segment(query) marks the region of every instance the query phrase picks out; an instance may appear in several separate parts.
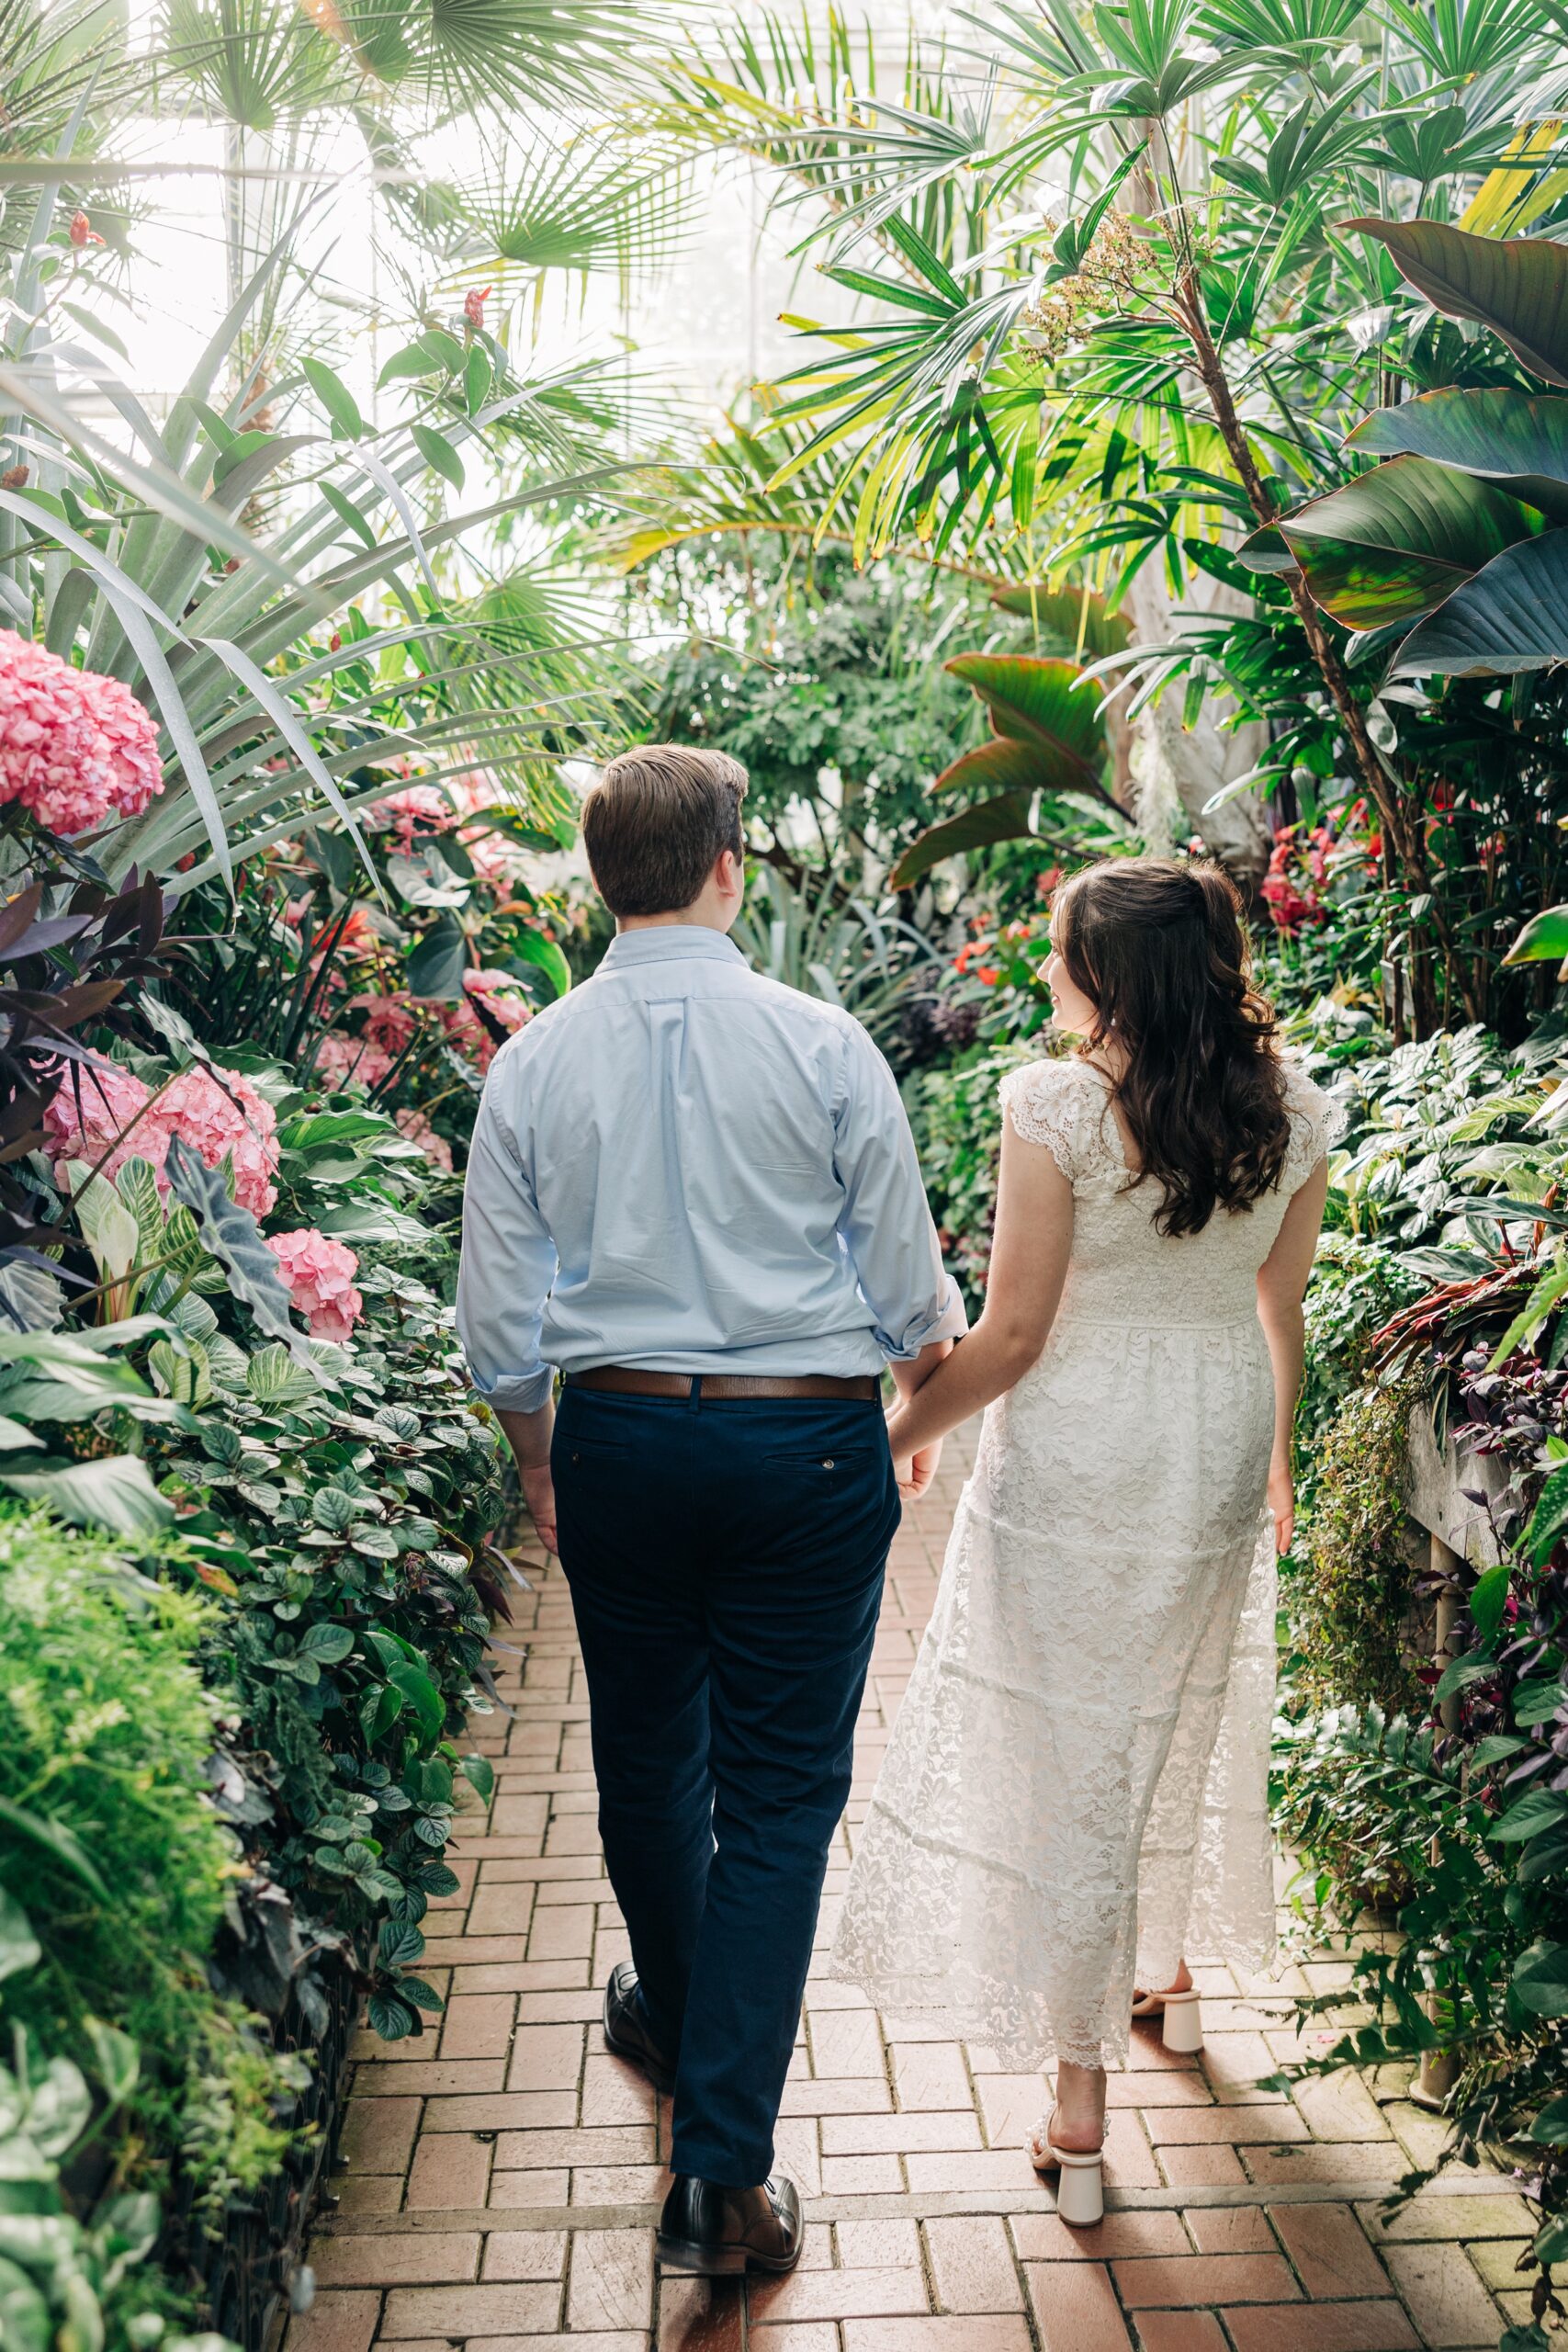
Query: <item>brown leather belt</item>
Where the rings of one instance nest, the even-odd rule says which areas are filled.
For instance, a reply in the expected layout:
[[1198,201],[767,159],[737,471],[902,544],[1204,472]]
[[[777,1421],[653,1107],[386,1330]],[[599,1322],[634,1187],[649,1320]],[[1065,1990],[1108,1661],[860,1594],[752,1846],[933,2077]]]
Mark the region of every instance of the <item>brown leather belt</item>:
[[[777,1399],[789,1398],[877,1402],[881,1385],[875,1375],[834,1376],[830,1375],[773,1376],[729,1374],[698,1374],[702,1400]],[[564,1385],[611,1393],[666,1397],[689,1398],[694,1375],[610,1365],[564,1374]]]

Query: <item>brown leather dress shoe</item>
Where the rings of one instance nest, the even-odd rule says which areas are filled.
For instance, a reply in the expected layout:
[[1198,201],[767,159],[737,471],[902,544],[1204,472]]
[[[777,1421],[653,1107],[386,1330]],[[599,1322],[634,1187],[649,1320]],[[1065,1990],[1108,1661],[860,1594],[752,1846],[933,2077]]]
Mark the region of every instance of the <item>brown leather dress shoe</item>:
[[615,2054],[637,2066],[659,2091],[668,2095],[674,2090],[674,2068],[656,2042],[645,2020],[642,2005],[637,1996],[638,1978],[631,1962],[621,1962],[613,1970],[604,1994],[604,2031],[606,2047]]
[[709,2276],[731,2276],[754,2271],[779,2275],[794,2269],[801,2256],[804,2235],[798,2191],[790,2177],[779,2173],[757,2188],[733,2188],[693,2177],[676,2176],[664,2205],[657,2242],[658,2261],[663,2269]]

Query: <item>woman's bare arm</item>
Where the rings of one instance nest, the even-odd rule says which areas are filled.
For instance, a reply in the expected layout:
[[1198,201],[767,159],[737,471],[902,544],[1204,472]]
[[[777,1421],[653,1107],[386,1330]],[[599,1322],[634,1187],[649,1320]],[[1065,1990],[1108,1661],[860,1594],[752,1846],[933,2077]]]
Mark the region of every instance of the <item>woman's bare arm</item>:
[[899,1467],[1013,1385],[1039,1357],[1056,1311],[1070,1256],[1073,1232],[1073,1187],[1046,1146],[1023,1140],[1004,1117],[996,1220],[986,1305],[978,1323],[889,1419],[889,1441]]
[[1275,1242],[1257,1278],[1258,1314],[1269,1345],[1275,1387],[1275,1432],[1267,1498],[1275,1515],[1277,1548],[1283,1554],[1292,1547],[1294,1521],[1292,1436],[1304,1360],[1304,1318],[1303,1303],[1323,1221],[1327,1185],[1327,1159],[1320,1161],[1291,1200]]

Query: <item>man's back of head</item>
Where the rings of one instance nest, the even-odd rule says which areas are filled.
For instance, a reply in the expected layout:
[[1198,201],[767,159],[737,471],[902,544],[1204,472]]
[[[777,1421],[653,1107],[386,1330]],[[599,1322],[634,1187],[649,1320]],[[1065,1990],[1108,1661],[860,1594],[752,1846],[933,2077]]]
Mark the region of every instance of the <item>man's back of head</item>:
[[[739,906],[743,845],[740,808],[749,779],[742,764],[724,752],[683,745],[639,745],[610,760],[585,798],[582,818],[584,842],[596,888],[621,924],[687,917],[727,927]],[[717,899],[713,909],[697,907],[711,896]]]

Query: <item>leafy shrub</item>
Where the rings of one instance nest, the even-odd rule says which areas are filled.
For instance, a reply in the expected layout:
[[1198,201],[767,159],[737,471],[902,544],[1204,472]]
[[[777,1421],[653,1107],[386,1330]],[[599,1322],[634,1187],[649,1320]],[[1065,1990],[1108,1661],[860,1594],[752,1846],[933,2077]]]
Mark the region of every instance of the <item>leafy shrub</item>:
[[[85,2221],[73,2211],[61,2182],[62,2172],[83,2168],[107,2120],[136,2090],[140,2060],[130,2038],[93,2020],[91,2070],[97,2077],[98,2101],[83,2069],[61,2054],[43,2061],[25,2027],[15,2029],[9,2065],[0,2063],[0,2110],[6,2131],[4,2189],[0,2189],[0,2318],[6,2352],[234,2352],[224,2338],[170,2335],[166,2323],[189,2315],[171,2284],[149,2260],[162,2221],[157,2198],[146,2189],[110,2194]],[[0,1979],[33,1966],[39,1953],[19,1911],[0,1894]]]
[[1411,1588],[1404,1491],[1410,1416],[1419,1398],[1419,1384],[1407,1380],[1387,1385],[1372,1382],[1345,1397],[1321,1441],[1312,1510],[1305,1525],[1303,1570],[1290,1581],[1297,1680],[1303,1693],[1316,1704],[1378,1702],[1392,1711],[1416,1703],[1419,1690],[1403,1652],[1402,1629]]
[[[129,2110],[145,2153],[185,2146],[186,2113],[203,2082],[220,2093],[231,2124],[200,2152],[186,2148],[195,2178],[254,2189],[276,2168],[288,2140],[274,2115],[296,2086],[298,2063],[277,2058],[253,2018],[212,1990],[206,1967],[239,1860],[238,1842],[216,1812],[208,1787],[220,1702],[203,1688],[197,1652],[216,1629],[212,1604],[140,1572],[104,1540],[64,1531],[39,1509],[1,1504],[0,1527],[0,1887],[38,1947],[35,1963],[7,1988],[7,2007],[47,2061],[78,2061],[108,2026],[140,2053]],[[132,2169],[160,2171],[161,2154],[144,2153]]]

